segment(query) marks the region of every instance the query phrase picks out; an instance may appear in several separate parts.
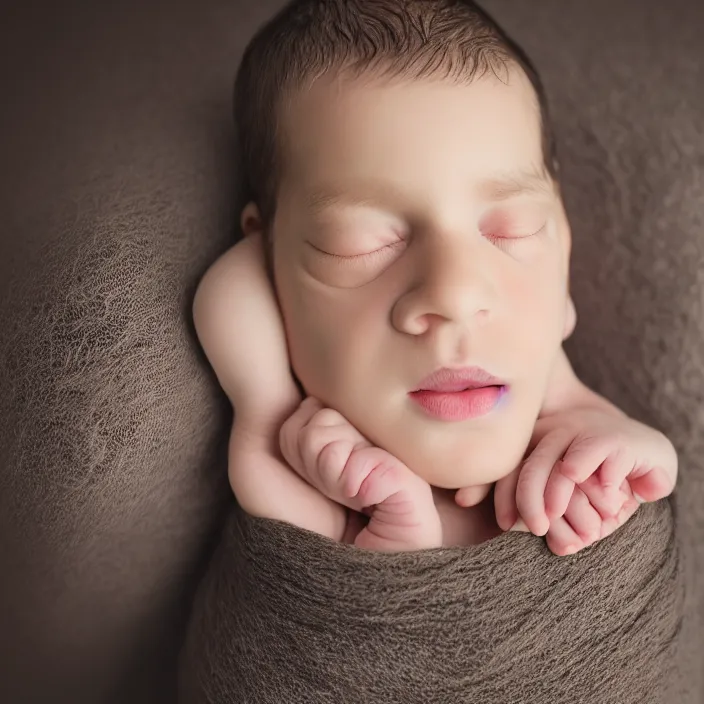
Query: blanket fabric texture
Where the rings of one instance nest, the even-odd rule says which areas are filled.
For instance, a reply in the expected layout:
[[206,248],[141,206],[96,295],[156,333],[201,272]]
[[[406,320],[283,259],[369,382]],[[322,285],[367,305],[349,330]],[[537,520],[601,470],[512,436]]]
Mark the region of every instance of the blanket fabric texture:
[[[37,1],[5,4],[0,18],[2,107],[0,114],[0,490],[0,700],[5,704],[170,704],[176,700],[178,654],[189,631],[189,648],[210,630],[217,641],[203,640],[217,682],[207,682],[205,663],[183,657],[183,682],[195,682],[206,700],[232,682],[225,659],[252,689],[255,666],[232,624],[253,625],[256,614],[238,614],[239,607],[261,611],[262,639],[278,629],[295,653],[345,650],[328,631],[357,635],[371,649],[370,668],[389,663],[386,685],[413,682],[413,672],[398,672],[378,644],[391,631],[403,666],[442,647],[402,618],[391,624],[379,615],[385,597],[398,615],[423,602],[419,617],[431,628],[440,593],[455,594],[469,583],[481,597],[445,604],[445,624],[459,623],[473,638],[420,674],[447,673],[462,655],[518,688],[500,661],[536,652],[544,627],[571,653],[591,636],[584,628],[606,629],[606,642],[621,645],[620,634],[633,632],[636,652],[653,655],[653,664],[621,660],[618,648],[609,655],[624,666],[624,682],[666,671],[673,614],[661,610],[674,569],[669,517],[649,506],[616,538],[573,560],[551,559],[537,539],[512,535],[481,551],[497,565],[495,578],[520,589],[510,623],[498,612],[484,631],[470,619],[497,596],[471,577],[474,557],[442,552],[422,559],[444,589],[430,589],[419,563],[403,559],[357,563],[351,553],[286,527],[226,520],[232,501],[225,472],[230,409],[196,342],[190,315],[194,287],[209,264],[233,242],[239,216],[235,209],[231,95],[234,73],[245,44],[258,25],[282,4],[281,0],[123,0],[119,3]],[[581,377],[631,414],[667,432],[678,449],[682,465],[673,521],[685,591],[681,632],[671,643],[676,674],[670,702],[704,704],[704,91],[704,3],[693,0],[486,0],[486,6],[527,49],[544,74],[558,134],[565,201],[574,231],[572,286],[581,320],[567,349]],[[358,599],[362,612],[316,604],[344,621],[315,630],[314,622],[294,624],[277,618],[276,603],[291,604],[284,586],[304,592],[313,578],[323,593]],[[575,592],[596,606],[575,580],[594,564],[635,600],[608,591],[595,612],[565,607]],[[271,654],[252,640],[267,679],[259,699],[272,694],[275,662],[289,673],[289,654],[273,643]],[[558,685],[527,656],[519,664],[530,692]],[[536,593],[520,590],[529,555],[542,567],[547,580]],[[638,564],[624,573],[643,576],[637,584],[621,580],[618,558],[633,554]],[[325,679],[322,667],[303,657],[305,677]],[[352,679],[344,657],[334,657],[340,683]],[[357,588],[376,580],[389,588],[375,597]],[[564,621],[560,630],[547,616],[553,598]],[[294,545],[307,560],[298,567],[283,546]],[[330,580],[345,573],[351,594]],[[317,606],[307,601],[291,614],[299,617]],[[604,604],[619,604],[624,613],[616,620]],[[476,692],[490,692],[491,683],[472,682]],[[581,661],[572,664],[587,692]],[[603,686],[603,671],[595,667],[592,681]],[[268,581],[267,568],[281,575],[281,583]],[[208,603],[208,595],[227,595],[220,603]],[[461,643],[452,628],[442,637]]]
[[642,508],[632,520],[609,539],[569,558],[555,558],[540,539],[522,533],[507,533],[479,546],[386,555],[357,549],[278,522],[253,518],[235,510],[195,606],[194,627],[184,652],[181,699],[184,704],[239,702],[250,704],[497,704],[504,703],[669,704],[674,660],[682,615],[682,588],[677,544],[668,500]]

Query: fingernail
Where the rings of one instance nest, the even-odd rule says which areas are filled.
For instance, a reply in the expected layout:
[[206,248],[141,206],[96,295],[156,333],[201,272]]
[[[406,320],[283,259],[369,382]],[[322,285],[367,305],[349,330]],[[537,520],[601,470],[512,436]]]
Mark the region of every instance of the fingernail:
[[647,503],[647,501],[643,498],[634,492],[633,494],[634,498],[638,501],[639,504]]

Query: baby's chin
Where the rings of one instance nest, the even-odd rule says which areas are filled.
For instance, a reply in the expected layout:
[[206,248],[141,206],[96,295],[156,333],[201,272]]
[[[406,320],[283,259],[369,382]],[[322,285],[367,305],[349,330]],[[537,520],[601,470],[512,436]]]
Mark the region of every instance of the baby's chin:
[[406,444],[396,452],[388,450],[430,485],[436,488],[450,490],[471,489],[477,491],[467,491],[471,495],[478,494],[486,487],[511,474],[519,465],[525,453],[526,443],[521,443],[511,447],[504,443],[496,443],[486,447],[469,446],[455,449],[448,448],[438,451],[425,447],[419,442]]

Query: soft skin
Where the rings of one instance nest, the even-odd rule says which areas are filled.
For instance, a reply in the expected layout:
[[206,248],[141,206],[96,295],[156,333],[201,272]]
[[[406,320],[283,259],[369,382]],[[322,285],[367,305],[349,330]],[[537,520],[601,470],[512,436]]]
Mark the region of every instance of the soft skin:
[[[528,80],[516,69],[504,83],[492,75],[467,84],[444,81],[319,80],[292,102],[282,119],[283,166],[275,219],[271,228],[275,281],[283,314],[293,369],[306,392],[338,411],[376,445],[387,449],[433,486],[449,488],[492,483],[517,467],[528,445],[563,338],[567,309],[570,232],[557,187],[544,173],[538,107]],[[423,379],[440,367],[481,366],[510,387],[501,404],[484,417],[450,424],[431,418],[408,397]],[[250,233],[258,229],[254,210],[244,223]]]
[[[323,407],[312,396],[302,401],[289,370],[283,324],[267,274],[260,238],[250,237],[228,251],[211,267],[199,286],[194,303],[194,319],[198,335],[221,384],[236,410],[229,448],[229,478],[239,504],[252,515],[283,520],[332,538],[374,550],[395,551],[480,543],[498,534],[501,529],[528,529],[545,537],[549,548],[558,555],[570,554],[611,533],[630,517],[637,507],[631,488],[635,488],[651,501],[670,494],[676,478],[676,454],[665,436],[634,421],[579,382],[563,353],[559,356],[525,462],[495,484],[495,514],[491,502],[483,500],[490,487],[469,486],[456,493],[433,488],[387,451],[374,446],[335,410]],[[621,489],[615,506],[604,486],[605,478]],[[584,481],[574,482],[565,474],[582,476]],[[366,526],[361,511],[370,519]]]
[[[575,314],[567,291],[570,232],[558,189],[543,167],[538,109],[531,87],[521,72],[513,69],[502,80],[491,74],[467,84],[440,80],[390,81],[321,78],[292,99],[281,116],[281,173],[274,222],[264,224],[254,203],[244,208],[242,224],[247,240],[222,257],[202,280],[193,306],[198,337],[237,413],[230,444],[230,480],[244,510],[257,515],[286,520],[337,539],[345,538],[373,549],[405,549],[477,542],[516,525],[546,536],[551,549],[563,555],[604,536],[631,516],[637,505],[631,490],[634,481],[647,500],[656,500],[673,490],[677,459],[664,436],[629,419],[578,382],[560,346],[575,324]],[[461,421],[437,420],[415,403],[410,395],[435,369],[483,366],[508,389],[501,403],[479,417]],[[276,294],[267,278],[261,247],[265,239],[271,246]],[[358,523],[352,536],[346,517],[364,509],[372,516],[366,531]],[[303,405],[288,368],[290,363],[309,398]],[[496,521],[483,501],[495,483]]]

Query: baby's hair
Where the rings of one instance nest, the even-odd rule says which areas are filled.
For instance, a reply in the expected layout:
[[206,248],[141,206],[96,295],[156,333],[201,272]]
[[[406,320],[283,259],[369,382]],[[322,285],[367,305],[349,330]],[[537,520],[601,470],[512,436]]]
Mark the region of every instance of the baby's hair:
[[278,181],[280,174],[279,118],[285,100],[320,76],[333,73],[355,77],[368,74],[390,77],[437,77],[469,82],[491,71],[499,78],[506,75],[511,64],[521,66],[535,90],[541,114],[543,150],[546,171],[557,182],[557,157],[546,94],[539,74],[526,54],[506,33],[490,15],[472,0],[291,0],[258,31],[245,50],[235,83],[234,106],[241,185],[242,204],[252,201],[258,206],[264,224],[267,229],[275,212]]

